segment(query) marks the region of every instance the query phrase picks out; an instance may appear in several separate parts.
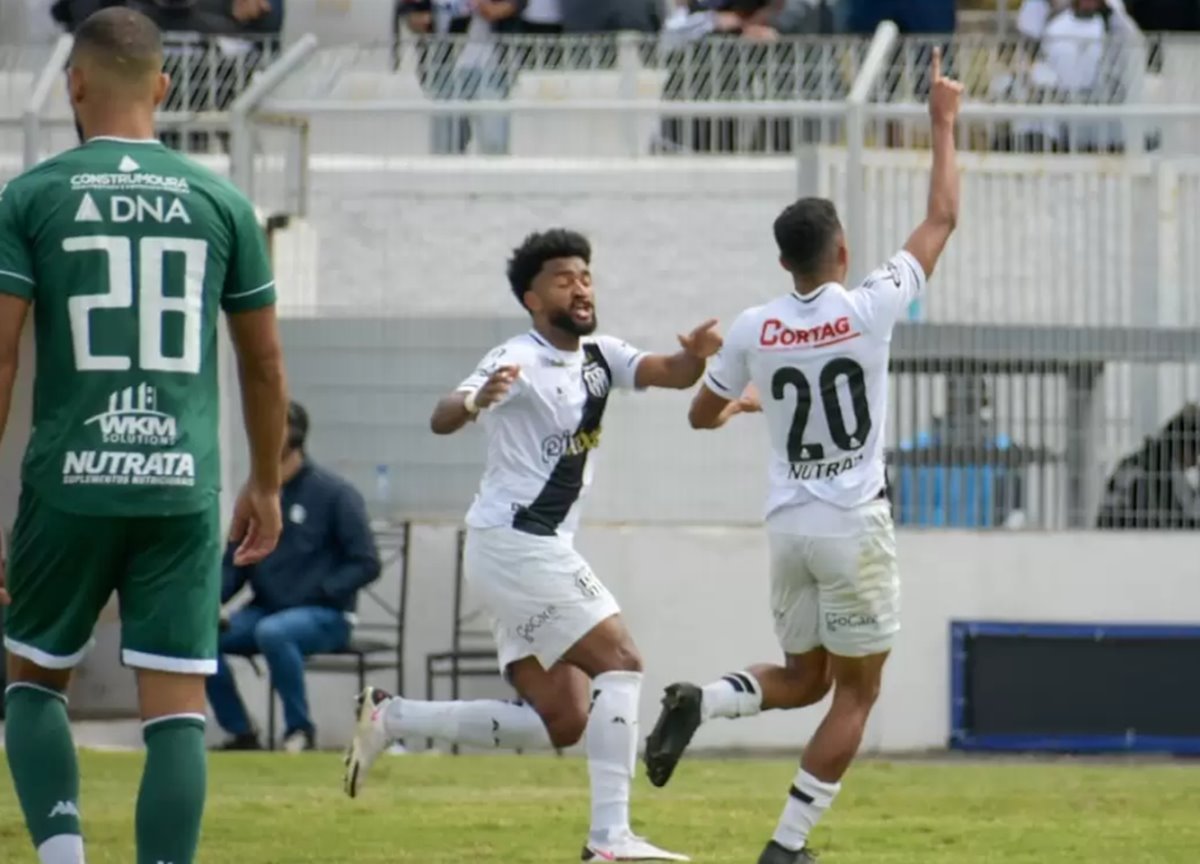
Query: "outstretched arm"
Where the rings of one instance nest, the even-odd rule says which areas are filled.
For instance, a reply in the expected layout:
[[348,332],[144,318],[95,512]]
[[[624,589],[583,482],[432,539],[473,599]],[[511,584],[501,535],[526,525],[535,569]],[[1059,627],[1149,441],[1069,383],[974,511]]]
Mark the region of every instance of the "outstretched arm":
[[955,127],[960,107],[963,88],[961,84],[942,76],[940,49],[934,48],[932,80],[929,108],[932,126],[933,163],[926,218],[910,237],[904,248],[917,259],[927,279],[931,275],[958,221],[960,185],[956,156]]
[[687,335],[677,337],[682,349],[671,355],[649,355],[642,358],[637,367],[634,385],[639,389],[650,387],[673,389],[688,389],[696,383],[704,372],[707,359],[719,351],[723,343],[721,336],[715,329],[718,321],[711,318]]

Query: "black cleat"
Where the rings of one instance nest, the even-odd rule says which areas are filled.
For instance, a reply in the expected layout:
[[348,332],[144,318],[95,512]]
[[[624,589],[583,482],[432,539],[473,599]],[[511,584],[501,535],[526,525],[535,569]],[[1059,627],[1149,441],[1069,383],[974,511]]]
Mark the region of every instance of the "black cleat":
[[264,749],[259,739],[258,734],[253,732],[236,735],[230,738],[215,749],[229,752],[238,751],[260,751]]
[[816,864],[817,860],[816,855],[806,847],[799,850],[789,850],[772,840],[767,844],[758,860],[758,864]]
[[663,707],[655,726],[647,739],[644,759],[650,783],[658,787],[665,786],[679,761],[701,723],[702,689],[690,683],[676,683],[666,687],[662,703]]

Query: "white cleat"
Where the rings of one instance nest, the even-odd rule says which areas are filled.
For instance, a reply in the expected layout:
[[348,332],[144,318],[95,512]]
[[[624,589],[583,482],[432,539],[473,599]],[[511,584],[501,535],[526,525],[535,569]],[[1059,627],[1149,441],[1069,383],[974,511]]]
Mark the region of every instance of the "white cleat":
[[368,687],[357,697],[358,711],[356,732],[345,755],[344,791],[351,797],[355,797],[361,789],[366,775],[374,763],[389,747],[392,743],[384,728],[383,717],[384,710],[394,697],[379,688]]
[[689,857],[682,854],[670,852],[655,846],[644,839],[627,830],[600,842],[591,839],[585,844],[581,856],[582,862],[633,861],[691,861]]

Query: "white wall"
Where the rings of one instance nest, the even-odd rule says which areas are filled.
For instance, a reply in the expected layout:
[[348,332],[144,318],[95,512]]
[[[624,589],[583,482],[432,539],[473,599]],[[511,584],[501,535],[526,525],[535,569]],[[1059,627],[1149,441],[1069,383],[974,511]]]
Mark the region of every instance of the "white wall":
[[[944,748],[949,737],[949,624],[954,619],[1087,623],[1195,623],[1200,603],[1200,536],[940,532],[904,531],[899,538],[904,589],[903,628],[888,667],[881,699],[867,733],[866,750],[892,752]],[[620,601],[645,660],[646,676],[641,715],[642,733],[647,734],[656,717],[661,689],[674,680],[690,679],[701,683],[747,665],[779,658],[767,604],[766,544],[760,529],[692,529],[594,525],[582,531],[578,545]],[[448,649],[452,589],[453,529],[420,525],[415,533],[408,656],[408,693],[424,695],[423,663],[427,652]],[[701,730],[694,745],[699,748],[788,748],[804,742],[815,729],[822,711],[774,712],[738,721],[717,721]],[[323,746],[341,745],[350,731],[350,678],[312,675],[309,689]],[[495,680],[466,682],[464,697],[507,696],[507,690]],[[262,712],[262,686],[241,668],[250,709]],[[394,676],[381,672],[371,681],[390,689]],[[379,589],[387,596],[394,590],[391,573]]]

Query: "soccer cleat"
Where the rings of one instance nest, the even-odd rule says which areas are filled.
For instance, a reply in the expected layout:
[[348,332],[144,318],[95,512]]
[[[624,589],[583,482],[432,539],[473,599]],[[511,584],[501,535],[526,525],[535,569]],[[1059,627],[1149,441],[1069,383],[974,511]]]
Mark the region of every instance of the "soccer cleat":
[[662,702],[663,707],[655,726],[647,739],[644,759],[650,783],[658,787],[665,786],[679,761],[701,723],[701,709],[703,693],[701,688],[689,683],[675,683],[666,688]]
[[817,856],[806,847],[799,850],[789,850],[773,840],[767,844],[758,860],[758,864],[816,864]]
[[391,740],[384,729],[383,716],[384,710],[394,697],[379,688],[367,687],[357,698],[357,728],[345,756],[344,792],[351,797],[355,797],[362,786],[366,774],[377,759],[390,746]]
[[633,861],[691,861],[688,856],[667,851],[657,847],[627,829],[611,836],[602,842],[589,839],[583,848],[580,859],[584,862]]

